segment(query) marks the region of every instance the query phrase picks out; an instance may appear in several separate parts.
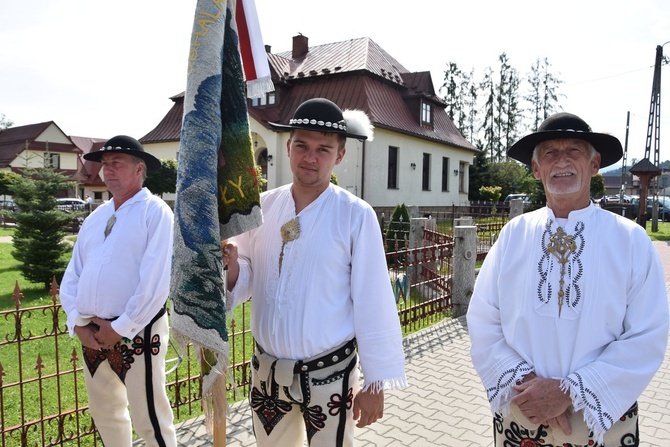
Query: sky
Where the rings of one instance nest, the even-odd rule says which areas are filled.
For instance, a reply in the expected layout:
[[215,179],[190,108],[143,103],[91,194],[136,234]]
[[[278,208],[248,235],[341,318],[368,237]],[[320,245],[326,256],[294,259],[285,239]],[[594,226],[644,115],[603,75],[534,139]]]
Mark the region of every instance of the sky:
[[[438,95],[448,62],[454,62],[464,71],[474,70],[476,79],[481,79],[486,67],[498,68],[498,57],[505,51],[510,64],[524,77],[536,59],[548,59],[553,73],[564,82],[559,88],[561,109],[581,116],[595,131],[614,134],[628,149],[628,161],[644,158],[649,117],[656,47],[670,41],[670,2],[666,0],[567,0],[560,2],[540,2],[536,0],[416,0],[412,2],[388,0],[339,0],[333,3],[314,0],[256,0],[263,41],[276,53],[291,50],[292,37],[301,32],[312,46],[368,36],[411,72],[430,71]],[[0,0],[0,113],[15,126],[54,121],[66,135],[106,138],[122,133],[140,138],[152,130],[172,107],[171,96],[185,91],[188,53],[196,0]],[[662,96],[660,161],[670,159],[670,98]],[[662,68],[661,89],[670,92],[670,65]],[[627,138],[627,113],[631,112]],[[663,49],[670,56],[670,42]]]

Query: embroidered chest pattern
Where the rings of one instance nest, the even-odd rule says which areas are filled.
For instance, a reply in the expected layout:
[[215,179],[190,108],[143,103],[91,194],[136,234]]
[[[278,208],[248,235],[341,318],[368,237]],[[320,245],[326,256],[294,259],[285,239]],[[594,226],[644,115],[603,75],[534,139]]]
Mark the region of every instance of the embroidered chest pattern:
[[583,267],[581,257],[585,244],[583,233],[585,226],[581,221],[575,224],[573,235],[568,234],[562,227],[558,227],[554,233],[551,227],[553,222],[550,218],[546,223],[542,238],[542,248],[543,254],[538,264],[538,271],[540,278],[537,289],[538,299],[545,304],[549,303],[553,295],[553,288],[549,280],[550,273],[555,269],[557,263],[560,269],[559,288],[557,295],[558,308],[560,316],[564,304],[574,309],[581,300],[582,292],[579,282],[583,275]]
[[281,271],[284,253],[284,249],[287,243],[296,240],[300,235],[300,227],[298,218],[297,216],[281,226],[282,245],[280,254],[279,259],[279,274],[281,274]]

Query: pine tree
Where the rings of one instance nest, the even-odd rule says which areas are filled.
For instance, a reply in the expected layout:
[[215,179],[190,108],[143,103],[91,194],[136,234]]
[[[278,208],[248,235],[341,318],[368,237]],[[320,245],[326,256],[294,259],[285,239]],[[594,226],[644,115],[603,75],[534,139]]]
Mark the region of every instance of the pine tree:
[[441,87],[440,91],[447,91],[443,98],[446,104],[446,109],[447,114],[452,121],[455,122],[458,115],[462,110],[462,102],[459,88],[461,84],[462,73],[455,62],[448,62],[443,84]]
[[529,87],[528,94],[524,98],[530,105],[529,109],[530,115],[530,130],[534,133],[538,128],[543,119],[542,116],[542,103],[541,98],[543,97],[542,90],[542,80],[540,64],[540,60],[538,57],[531,67],[531,70],[528,76]]
[[484,112],[484,116],[481,128],[483,132],[483,142],[482,149],[488,153],[492,162],[498,161],[496,157],[497,151],[496,143],[497,139],[495,119],[495,85],[493,77],[493,72],[491,68],[487,67],[483,80],[480,86],[485,98]]
[[21,263],[20,269],[24,277],[33,282],[42,283],[47,291],[54,276],[60,282],[66,266],[64,255],[71,249],[63,240],[66,226],[78,217],[78,213],[67,213],[57,209],[56,194],[75,186],[75,182],[68,181],[67,177],[48,168],[26,170],[23,176],[16,179],[12,186],[13,199],[19,210],[14,216],[17,225],[13,238],[13,247],[12,256]]
[[479,201],[484,199],[480,192],[480,187],[491,184],[490,166],[489,161],[485,152],[481,151],[475,155],[473,163],[469,169],[469,195],[468,199],[472,201]]
[[542,66],[542,90],[543,88],[542,104],[543,120],[558,110],[558,98],[563,95],[558,94],[558,89],[563,82],[563,81],[558,78],[550,71],[551,65],[546,57]]
[[407,239],[409,234],[410,226],[410,215],[404,203],[396,206],[392,214],[386,234],[387,253],[398,251],[405,249]]

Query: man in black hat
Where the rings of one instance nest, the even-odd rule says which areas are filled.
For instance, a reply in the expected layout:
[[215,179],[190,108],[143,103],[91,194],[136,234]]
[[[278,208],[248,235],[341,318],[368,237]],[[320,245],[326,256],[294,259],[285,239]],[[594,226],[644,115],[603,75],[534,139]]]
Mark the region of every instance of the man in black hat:
[[[393,293],[390,284],[377,217],[369,204],[330,182],[333,169],[344,158],[346,138],[364,139],[372,137],[372,128],[366,115],[360,111],[343,111],[329,100],[318,98],[301,103],[288,125],[274,124],[276,128],[290,132],[287,150],[294,182],[261,195],[264,223],[260,227],[235,238],[224,250],[224,260],[228,266],[228,286],[235,304],[253,297],[251,330],[258,345],[252,361],[252,386],[250,398],[255,434],[259,446],[301,447],[306,434],[311,446],[353,446],[354,426],[363,427],[382,417],[384,404],[383,389],[406,387],[401,332]],[[366,383],[359,386],[358,356]]]
[[639,445],[637,400],[663,361],[668,335],[668,308],[663,269],[657,252],[643,228],[628,219],[594,206],[590,199],[590,181],[600,168],[616,163],[622,155],[621,143],[614,136],[593,132],[581,118],[568,113],[558,113],[547,118],[536,132],[524,137],[508,149],[508,156],[531,166],[535,177],[542,181],[547,199],[547,207],[518,216],[506,225],[485,260],[477,279],[467,316],[473,363],[484,384],[491,405],[496,446],[543,445]]
[[60,288],[60,298],[67,317],[67,324],[71,336],[77,336],[83,344],[84,372],[91,414],[105,446],[131,447],[133,426],[148,446],[177,446],[172,411],[165,387],[165,358],[168,345],[168,321],[165,306],[169,290],[172,249],[173,215],[168,205],[142,186],[148,170],[160,168],[160,161],[145,151],[136,139],[123,135],[109,139],[99,151],[86,154],[83,158],[102,164],[102,174],[113,199],[99,206],[83,223]]

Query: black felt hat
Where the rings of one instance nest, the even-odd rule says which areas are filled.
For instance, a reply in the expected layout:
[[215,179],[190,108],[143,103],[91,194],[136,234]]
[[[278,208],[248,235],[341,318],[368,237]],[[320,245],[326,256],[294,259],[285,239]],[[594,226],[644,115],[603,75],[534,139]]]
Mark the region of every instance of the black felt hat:
[[299,129],[311,131],[342,134],[347,137],[362,140],[372,140],[373,132],[373,128],[367,115],[363,112],[359,110],[346,110],[343,112],[336,104],[329,100],[324,98],[314,98],[303,102],[295,111],[288,124],[270,123],[273,127],[283,130]]
[[162,166],[160,160],[145,151],[142,145],[135,139],[129,136],[123,135],[119,135],[110,139],[97,151],[88,153],[84,155],[84,159],[96,162],[101,162],[104,154],[113,152],[122,153],[139,157],[144,160],[149,171],[158,169]]
[[620,141],[612,135],[592,132],[590,126],[583,120],[577,116],[569,113],[561,112],[550,116],[542,122],[537,131],[522,138],[511,146],[507,151],[508,156],[525,164],[531,165],[533,151],[538,144],[544,141],[556,139],[581,139],[590,143],[601,156],[600,168],[614,164],[622,158],[623,150]]

